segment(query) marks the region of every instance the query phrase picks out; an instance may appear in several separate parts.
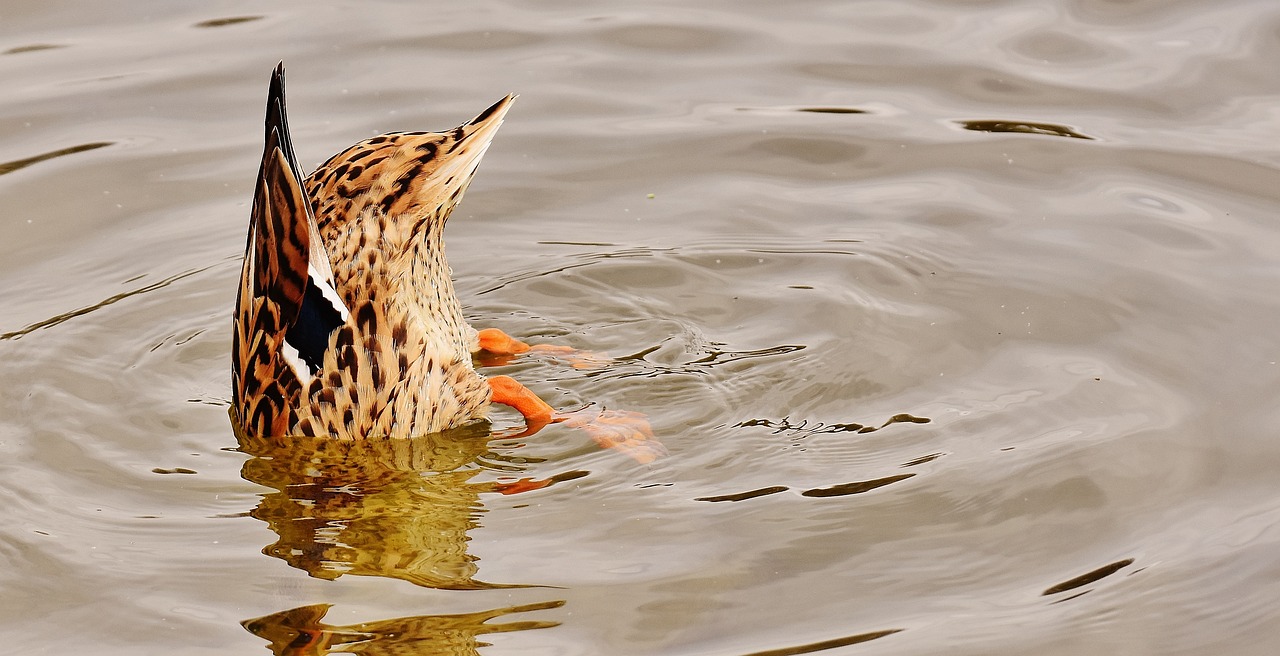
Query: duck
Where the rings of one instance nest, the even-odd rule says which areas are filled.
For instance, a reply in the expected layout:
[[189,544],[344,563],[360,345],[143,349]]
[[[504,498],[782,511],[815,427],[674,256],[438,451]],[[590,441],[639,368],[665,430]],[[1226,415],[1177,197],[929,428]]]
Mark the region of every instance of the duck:
[[560,413],[518,381],[506,375],[486,376],[476,370],[475,359],[483,354],[500,362],[543,348],[560,353],[571,350],[551,345],[532,346],[496,328],[476,329],[467,322],[454,288],[442,237],[447,220],[460,201],[516,96],[507,95],[470,120],[447,132],[392,132],[365,139],[338,153],[304,177],[295,154],[286,114],[284,62],[273,70],[267,96],[264,148],[255,185],[233,325],[231,416],[238,434],[255,438],[324,437],[342,441],[410,437],[447,431],[486,420],[493,404],[510,406],[524,418],[522,437],[558,421],[584,430],[602,446],[619,448],[645,463],[665,453],[643,413],[588,408]]

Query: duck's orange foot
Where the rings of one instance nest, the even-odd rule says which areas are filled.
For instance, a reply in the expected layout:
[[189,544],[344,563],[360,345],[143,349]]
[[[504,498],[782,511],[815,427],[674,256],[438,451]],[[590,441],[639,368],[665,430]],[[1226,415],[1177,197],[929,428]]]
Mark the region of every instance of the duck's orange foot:
[[612,363],[615,360],[606,354],[591,351],[581,350],[566,346],[541,344],[529,347],[528,353],[546,354],[563,361],[576,369],[594,369],[603,367]]
[[499,366],[508,364],[518,355],[528,353],[546,355],[562,360],[577,369],[589,369],[603,367],[615,361],[606,354],[576,349],[568,346],[552,345],[530,345],[509,335],[498,329],[488,328],[479,331],[477,336],[480,350],[476,355],[482,366]]
[[640,463],[649,463],[666,454],[666,448],[655,438],[646,416],[634,411],[598,410],[590,406],[571,412],[558,412],[512,378],[500,375],[488,378],[493,402],[507,405],[517,410],[525,419],[526,425],[523,431],[506,437],[513,438],[522,437],[534,434],[549,423],[560,423],[583,430],[604,448],[615,448],[629,455]]
[[482,366],[500,366],[508,364],[518,355],[531,350],[529,345],[508,335],[499,329],[489,328],[477,331],[479,351],[476,356]]
[[604,448],[613,448],[623,452],[642,464],[647,464],[667,454],[665,446],[654,437],[651,427],[645,415],[634,411],[614,410],[599,410],[589,406],[580,410],[569,412],[556,412],[552,421],[583,430]]

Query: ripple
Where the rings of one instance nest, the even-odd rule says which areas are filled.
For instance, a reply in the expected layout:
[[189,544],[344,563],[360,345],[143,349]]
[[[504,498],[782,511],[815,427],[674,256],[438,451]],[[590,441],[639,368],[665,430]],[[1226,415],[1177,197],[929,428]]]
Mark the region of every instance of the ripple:
[[743,40],[742,36],[731,31],[710,26],[691,27],[686,25],[645,24],[626,26],[612,27],[595,31],[593,37],[612,46],[623,46],[668,55],[677,53],[686,54],[694,54],[702,52],[722,52],[732,44]]
[[792,656],[817,652],[871,641],[901,632],[904,629],[890,629],[886,630],[865,633],[796,646],[762,651],[751,652],[742,656]]
[[732,502],[741,501],[784,492],[790,489],[785,486],[771,486],[738,493],[706,497],[699,497],[694,499],[695,501],[716,502],[723,502],[728,501]]
[[8,174],[35,164],[59,157],[86,152],[113,145],[116,142],[92,142],[55,150],[26,158],[7,162],[0,162],[0,175]]
[[[704,3],[695,7],[538,5],[500,0],[431,15],[408,3],[367,3],[355,12],[317,5],[252,22],[225,23],[206,6],[139,2],[114,6],[24,3],[5,13],[11,67],[0,127],[11,146],[4,181],[13,226],[0,247],[5,280],[0,443],[7,520],[0,542],[13,595],[11,651],[112,654],[285,649],[301,636],[384,651],[788,654],[863,651],[1068,654],[1081,644],[1102,652],[1253,653],[1273,643],[1280,517],[1274,493],[1277,360],[1271,331],[1280,318],[1274,101],[1278,8],[1262,0],[1222,2]],[[332,458],[328,480],[285,456],[269,460],[233,451],[224,402],[234,271],[224,267],[143,292],[149,284],[238,255],[260,134],[262,63],[284,58],[303,70],[293,79],[302,157],[311,161],[378,128],[446,125],[496,89],[524,94],[448,235],[462,301],[477,324],[613,356],[599,371],[539,356],[501,365],[561,409],[589,403],[645,412],[671,455],[645,467],[600,450],[562,424],[528,438],[438,444],[441,472],[377,468],[343,480],[341,467],[377,458]],[[103,152],[46,162],[49,149],[106,140]],[[407,581],[466,588],[481,580],[563,587],[430,590]]]
[[1116,573],[1134,563],[1134,559],[1128,558],[1109,564],[1050,587],[1043,592],[1043,596],[1053,595],[1079,588],[1102,579]]
[[1039,62],[1047,63],[1080,65],[1092,62],[1103,62],[1109,57],[1117,57],[1123,54],[1114,47],[1109,47],[1098,39],[1091,40],[1059,30],[1038,29],[1019,35],[1011,40],[1008,47],[1010,51]]
[[796,110],[801,112],[831,114],[862,114],[869,113],[869,110],[850,107],[803,107]]
[[801,496],[820,498],[861,494],[916,476],[916,474],[909,473],[891,476],[878,479],[839,484],[821,488],[815,488],[803,491]]
[[36,331],[53,327],[75,318],[86,315],[126,299],[159,290],[181,280],[202,273],[218,265],[187,271],[135,289],[110,296],[98,302],[73,310],[67,311],[27,326],[21,329],[0,334],[0,340],[16,340]]
[[415,36],[393,42],[393,46],[417,49],[429,49],[439,51],[476,51],[491,52],[495,50],[514,50],[525,49],[547,42],[547,37],[530,30],[502,29],[452,31],[442,34],[433,34],[428,37]]
[[801,161],[812,164],[829,164],[860,159],[866,154],[868,149],[850,144],[843,144],[833,139],[817,137],[813,138],[780,137],[776,138],[758,140],[748,148],[748,152],[760,155],[777,156]]
[[1056,136],[1088,140],[1094,140],[1095,138],[1081,133],[1068,126],[1046,123],[1021,122],[998,120],[961,120],[956,122],[966,130],[996,133],[1017,133]]
[[1,53],[7,55],[18,54],[64,48],[68,46],[57,44],[32,44],[30,45],[13,47],[6,50]]
[[194,24],[193,27],[200,28],[216,28],[230,26],[261,20],[266,17],[259,15],[251,15],[249,16],[240,16],[206,20]]
[[773,434],[787,434],[797,436],[806,436],[820,434],[850,432],[862,434],[874,432],[896,423],[925,424],[931,422],[928,418],[902,413],[894,416],[878,426],[869,426],[854,422],[838,423],[827,424],[823,422],[816,422],[810,423],[807,419],[794,422],[789,418],[784,418],[780,420],[758,419],[747,420],[734,425],[735,428],[743,427],[762,426],[773,429]]

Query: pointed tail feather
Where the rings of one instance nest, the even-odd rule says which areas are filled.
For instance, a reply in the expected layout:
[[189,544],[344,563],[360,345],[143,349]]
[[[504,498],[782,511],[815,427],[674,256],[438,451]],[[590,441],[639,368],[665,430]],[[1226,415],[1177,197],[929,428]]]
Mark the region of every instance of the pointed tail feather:
[[312,208],[301,186],[302,179],[293,153],[285,114],[283,68],[278,66],[273,75],[268,99],[266,140],[253,202],[237,309],[235,332],[237,343],[233,351],[234,405],[246,431],[257,434],[268,430],[275,433],[288,429],[290,415],[302,387],[319,367],[331,333],[344,322],[349,314],[333,290],[330,263],[316,229]]

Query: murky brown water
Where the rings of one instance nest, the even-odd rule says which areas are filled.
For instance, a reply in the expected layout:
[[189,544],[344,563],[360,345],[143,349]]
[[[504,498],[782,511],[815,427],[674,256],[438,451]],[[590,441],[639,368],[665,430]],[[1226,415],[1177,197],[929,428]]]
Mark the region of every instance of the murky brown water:
[[[0,245],[0,634],[9,653],[360,654],[1270,654],[1280,633],[1280,442],[1276,441],[1280,268],[1280,6],[1260,0],[1211,3],[1144,0],[627,3],[330,4],[10,2],[0,9],[0,192],[5,200]],[[647,413],[670,455],[645,467],[560,425],[527,440],[492,439],[485,430],[389,445],[238,444],[227,421],[229,330],[269,70],[281,58],[288,64],[293,134],[305,166],[377,131],[452,127],[509,91],[521,94],[447,234],[460,294],[473,320],[533,341],[606,351],[619,360],[599,370],[534,358],[492,370],[513,374],[560,408],[590,402]],[[548,488],[503,495],[521,478],[555,480]]]

